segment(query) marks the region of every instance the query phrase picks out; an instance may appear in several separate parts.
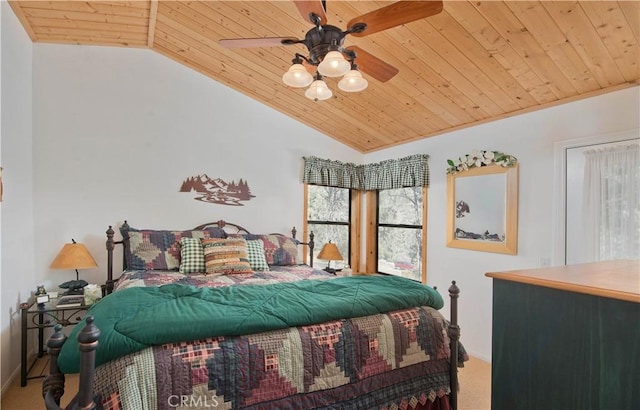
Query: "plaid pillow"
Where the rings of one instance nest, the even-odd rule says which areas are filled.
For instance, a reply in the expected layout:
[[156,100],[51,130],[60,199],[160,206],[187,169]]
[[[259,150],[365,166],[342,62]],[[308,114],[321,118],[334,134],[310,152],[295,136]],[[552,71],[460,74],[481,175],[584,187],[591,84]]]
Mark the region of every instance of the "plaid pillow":
[[249,262],[247,250],[247,241],[241,238],[223,239],[210,239],[203,239],[201,240],[204,251],[205,265],[206,274],[229,274],[252,273],[251,266]]
[[247,248],[248,256],[251,267],[254,271],[269,271],[269,266],[267,263],[265,255],[264,244],[262,240],[258,239],[259,240],[247,240]]
[[205,273],[205,261],[203,247],[200,238],[193,238],[183,237],[180,242],[181,250],[181,260],[179,269],[180,273],[190,274],[191,273]]

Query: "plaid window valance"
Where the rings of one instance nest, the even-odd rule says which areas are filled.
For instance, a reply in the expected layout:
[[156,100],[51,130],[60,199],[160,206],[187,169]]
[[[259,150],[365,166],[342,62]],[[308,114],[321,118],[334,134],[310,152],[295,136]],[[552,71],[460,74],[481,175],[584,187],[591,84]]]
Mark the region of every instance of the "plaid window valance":
[[376,163],[359,165],[314,157],[303,157],[304,162],[303,183],[326,186],[363,190],[397,189],[407,187],[420,187],[429,185],[428,154],[418,154],[398,159],[387,160]]

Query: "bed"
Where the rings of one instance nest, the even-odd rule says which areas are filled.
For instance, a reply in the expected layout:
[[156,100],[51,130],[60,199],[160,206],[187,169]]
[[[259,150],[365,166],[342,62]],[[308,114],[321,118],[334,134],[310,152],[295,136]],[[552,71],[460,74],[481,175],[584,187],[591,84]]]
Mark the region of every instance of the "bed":
[[[85,319],[66,337],[59,326],[47,343],[52,361],[50,371],[42,385],[47,409],[57,409],[64,390],[64,374],[80,373],[80,388],[70,406],[81,408],[130,409],[414,409],[444,410],[456,408],[458,386],[457,369],[468,358],[458,341],[457,302],[459,291],[454,281],[449,290],[451,301],[450,322],[439,311],[445,304],[437,290],[410,280],[392,276],[372,275],[341,277],[313,267],[313,236],[305,243],[295,240],[295,234],[253,234],[236,224],[220,221],[185,231],[138,230],[125,223],[120,229],[123,239],[115,242],[113,228],[107,230],[108,269],[104,298],[90,308]],[[114,281],[113,268],[114,247],[123,244],[123,274]],[[300,263],[300,246],[309,247],[309,265]]]

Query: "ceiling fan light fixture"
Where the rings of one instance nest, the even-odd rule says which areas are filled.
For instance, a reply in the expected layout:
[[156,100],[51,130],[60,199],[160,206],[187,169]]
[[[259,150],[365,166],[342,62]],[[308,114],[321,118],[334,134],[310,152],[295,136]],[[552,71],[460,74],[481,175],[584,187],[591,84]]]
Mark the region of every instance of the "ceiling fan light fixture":
[[310,85],[313,81],[313,77],[306,69],[303,65],[299,63],[295,63],[289,68],[287,72],[283,75],[282,80],[287,86],[298,88],[306,87]]
[[316,79],[305,92],[305,96],[310,99],[315,101],[319,101],[324,100],[331,98],[333,94],[331,90],[327,86],[325,82],[321,79]]
[[329,51],[318,66],[318,72],[324,76],[329,77],[339,77],[344,75],[350,71],[351,65],[343,56],[341,52],[333,50],[335,51]]
[[357,92],[362,91],[368,87],[368,82],[357,69],[352,69],[338,82],[338,86],[342,91],[349,92]]

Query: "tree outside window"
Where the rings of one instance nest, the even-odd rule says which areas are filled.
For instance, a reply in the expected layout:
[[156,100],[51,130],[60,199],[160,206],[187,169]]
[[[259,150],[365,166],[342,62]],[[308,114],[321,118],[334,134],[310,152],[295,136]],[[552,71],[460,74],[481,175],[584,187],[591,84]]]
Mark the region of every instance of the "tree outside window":
[[[350,189],[311,185],[307,185],[308,194],[307,209],[307,228],[309,232],[313,232],[315,244],[314,253],[314,261],[325,243],[330,241],[336,244],[345,261],[331,262],[331,267],[339,269],[345,264],[349,264],[350,224]],[[313,266],[322,268],[326,266],[326,261],[319,261]]]
[[404,188],[378,191],[378,205],[377,272],[405,277],[417,281],[422,281],[423,224],[423,209],[424,201],[421,187]]

